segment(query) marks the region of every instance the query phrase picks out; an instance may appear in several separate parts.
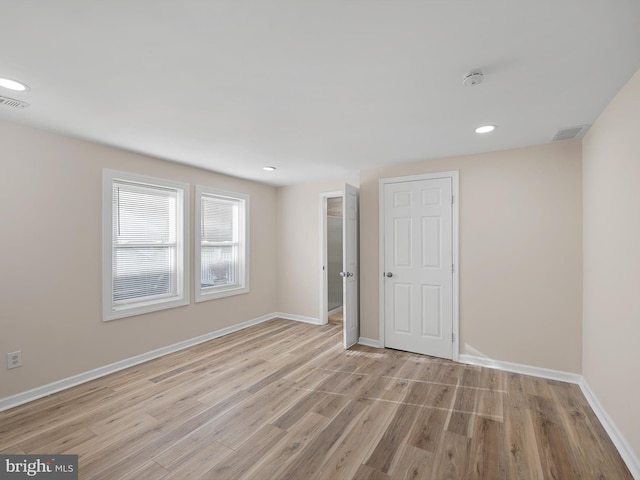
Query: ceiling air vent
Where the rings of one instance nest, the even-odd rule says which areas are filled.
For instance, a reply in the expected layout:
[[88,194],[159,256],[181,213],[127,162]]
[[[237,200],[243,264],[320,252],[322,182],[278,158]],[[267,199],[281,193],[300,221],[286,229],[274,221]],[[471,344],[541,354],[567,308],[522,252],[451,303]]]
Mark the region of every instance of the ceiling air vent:
[[0,105],[2,105],[10,107],[19,108],[23,109],[29,106],[29,104],[25,102],[18,100],[6,97],[0,96]]
[[558,130],[554,137],[553,136],[552,141],[560,141],[578,138],[582,137],[584,135],[591,125],[587,124],[578,126],[562,128]]

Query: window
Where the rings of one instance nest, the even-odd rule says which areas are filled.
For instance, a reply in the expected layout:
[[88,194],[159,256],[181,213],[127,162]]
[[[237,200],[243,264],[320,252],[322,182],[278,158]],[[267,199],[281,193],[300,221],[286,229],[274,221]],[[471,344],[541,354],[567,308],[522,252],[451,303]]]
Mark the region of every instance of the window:
[[197,186],[196,191],[196,251],[195,255],[196,295],[196,302],[249,292],[248,230],[249,202],[249,195],[221,191],[205,187]]
[[103,320],[110,320],[188,304],[190,300],[188,267],[189,263],[188,241],[189,229],[188,218],[189,186],[185,184],[109,170],[105,170],[103,176]]

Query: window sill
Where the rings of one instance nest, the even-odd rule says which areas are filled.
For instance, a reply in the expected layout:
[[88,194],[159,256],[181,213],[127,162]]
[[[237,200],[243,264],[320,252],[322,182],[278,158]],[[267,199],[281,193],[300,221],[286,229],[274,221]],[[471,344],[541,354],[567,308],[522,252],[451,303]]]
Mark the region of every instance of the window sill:
[[242,287],[235,287],[224,289],[214,290],[207,292],[208,291],[196,290],[195,302],[201,302],[243,294],[249,293],[249,286],[244,286]]
[[190,303],[189,298],[182,298],[160,301],[148,302],[126,305],[121,305],[114,308],[112,305],[105,306],[103,314],[103,321],[109,321],[153,312],[173,308],[189,305]]

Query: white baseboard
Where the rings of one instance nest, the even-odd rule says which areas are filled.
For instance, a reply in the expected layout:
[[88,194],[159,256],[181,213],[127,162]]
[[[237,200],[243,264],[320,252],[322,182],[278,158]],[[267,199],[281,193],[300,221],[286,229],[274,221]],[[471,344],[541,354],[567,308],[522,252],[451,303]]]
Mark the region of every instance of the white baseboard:
[[[316,318],[275,312],[228,327],[129,358],[20,393],[0,399],[0,412],[72,387],[145,362],[264,322],[273,319],[278,318],[320,325],[320,320]],[[586,381],[581,375],[549,369],[461,354],[459,358],[460,363],[475,365],[544,378],[578,384],[594,412],[607,432],[626,464],[635,480],[640,480],[640,461],[613,421],[602,406]],[[382,349],[379,340],[360,337],[357,343],[366,346]]]
[[640,480],[640,460],[636,455],[633,450],[599,401],[587,382],[583,377],[579,385],[585,397],[614,444],[627,466],[635,480]]
[[319,318],[310,317],[285,313],[281,312],[276,312],[271,314],[271,318],[280,318],[288,320],[297,321],[317,325],[321,325],[321,322]]
[[263,316],[177,343],[148,352],[63,379],[23,392],[6,397],[0,399],[0,412],[52,394],[107,375],[186,348],[223,336],[278,317],[278,314],[269,314]]
[[516,373],[534,376],[554,380],[577,384],[582,381],[582,375],[539,367],[520,364],[463,354],[459,354],[459,362],[472,365],[476,365]]
[[38,387],[0,399],[0,412],[29,402],[104,376],[186,348],[232,333],[272,319],[279,318],[320,325],[320,319],[276,312],[196,337],[164,347],[129,358]]
[[337,313],[343,310],[343,306],[340,306],[328,311],[328,315],[332,315]]
[[363,337],[359,337],[358,342],[358,344],[371,347],[378,348],[384,348],[380,345],[380,341],[376,339],[371,339]]
[[538,367],[531,366],[461,354],[459,358],[460,363],[470,364],[549,379],[572,383],[579,385],[586,399],[608,434],[635,480],[640,480],[640,461],[626,440],[600,403],[582,375]]

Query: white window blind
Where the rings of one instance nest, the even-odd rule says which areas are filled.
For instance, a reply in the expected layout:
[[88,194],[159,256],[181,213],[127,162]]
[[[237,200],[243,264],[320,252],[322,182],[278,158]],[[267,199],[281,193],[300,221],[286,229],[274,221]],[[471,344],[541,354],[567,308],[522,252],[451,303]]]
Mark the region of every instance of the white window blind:
[[206,195],[202,195],[201,200],[201,288],[237,285],[239,279],[238,270],[239,266],[238,257],[238,213],[239,201]]
[[110,253],[108,277],[105,272],[105,281],[110,282],[110,289],[104,293],[108,297],[109,305],[105,305],[105,319],[117,318],[182,304],[189,301],[185,291],[185,226],[184,203],[185,189],[164,184],[141,183],[127,178],[126,174],[116,175],[123,178],[113,178],[117,172],[108,172],[110,193],[110,226],[109,245]]
[[196,247],[197,260],[199,273],[199,288],[195,299],[201,300],[221,297],[248,291],[247,281],[246,231],[247,199],[245,195],[228,193],[218,193],[214,190],[197,187],[197,213],[199,217],[199,226],[198,231],[199,243]]
[[165,297],[177,294],[177,190],[145,186],[116,181],[113,185],[113,300],[114,304],[127,302],[133,300],[139,301],[161,296]]

